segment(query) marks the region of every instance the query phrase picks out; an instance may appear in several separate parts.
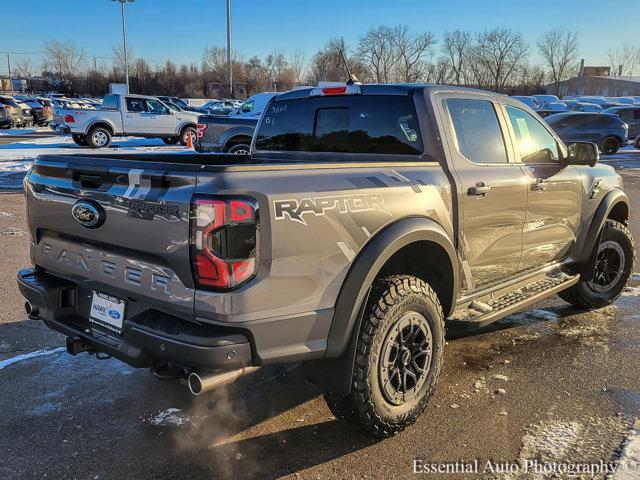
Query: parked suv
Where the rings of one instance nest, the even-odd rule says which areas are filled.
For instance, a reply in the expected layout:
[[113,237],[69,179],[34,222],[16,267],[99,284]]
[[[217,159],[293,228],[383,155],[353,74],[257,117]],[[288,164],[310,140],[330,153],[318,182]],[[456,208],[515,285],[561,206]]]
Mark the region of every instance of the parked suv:
[[[578,308],[593,309],[609,305],[622,293],[634,269],[635,246],[626,225],[630,206],[619,176],[611,166],[598,164],[598,150],[592,143],[565,144],[522,102],[488,92],[443,85],[349,85],[295,90],[270,98],[252,141],[252,155],[98,155],[49,155],[36,159],[24,182],[32,266],[18,273],[18,285],[27,302],[26,313],[66,336],[69,354],[102,352],[131,364],[184,378],[194,395],[225,384],[268,364],[302,361],[306,378],[322,388],[333,415],[359,424],[371,434],[383,438],[407,428],[424,411],[436,387],[445,348],[445,319],[452,329],[484,326],[556,294]],[[70,382],[75,372],[64,370]]]
[[5,120],[5,128],[9,128],[12,126],[22,126],[23,122],[23,117],[22,110],[18,104],[13,97],[0,95],[0,108],[2,108],[8,116]]
[[601,113],[591,113],[573,112],[554,114],[544,119],[566,144],[579,141],[595,143],[604,154],[613,154],[628,143],[628,126],[616,115]]
[[45,126],[51,122],[53,115],[53,105],[51,100],[45,98],[30,96],[16,96],[17,99],[27,104],[31,111],[34,125]]
[[633,139],[640,136],[640,105],[636,106],[611,107],[603,112],[616,115],[628,125],[628,136]]

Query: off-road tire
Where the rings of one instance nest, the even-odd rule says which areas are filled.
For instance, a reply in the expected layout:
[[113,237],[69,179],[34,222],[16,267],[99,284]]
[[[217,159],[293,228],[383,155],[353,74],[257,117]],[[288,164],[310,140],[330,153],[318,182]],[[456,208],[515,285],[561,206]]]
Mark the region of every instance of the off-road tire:
[[[99,126],[97,127],[93,127],[88,133],[86,139],[89,147],[94,148],[106,148],[110,146],[112,138],[110,132],[104,128]],[[102,135],[106,135],[106,141],[103,145],[98,142],[98,138],[103,138]]]
[[187,146],[188,139],[187,141],[188,135],[192,135],[192,145],[196,143],[197,135],[196,128],[191,126],[190,126],[183,128],[183,129],[180,134],[179,139],[179,143],[183,146]]
[[[415,422],[425,409],[435,388],[442,361],[445,328],[442,310],[437,296],[431,287],[422,280],[412,276],[398,275],[381,279],[374,285],[358,335],[356,350],[356,355],[350,395],[342,397],[325,391],[325,399],[331,411],[337,418],[355,421],[371,435],[382,438],[395,435]],[[415,398],[398,405],[391,404],[382,392],[379,362],[392,332],[407,314],[418,313],[428,325],[431,335],[430,355],[429,365],[420,388],[416,388]]]
[[604,242],[612,241],[618,244],[622,248],[625,258],[622,274],[615,284],[608,290],[604,292],[595,291],[591,286],[589,281],[581,280],[576,284],[566,290],[559,293],[559,297],[576,307],[589,310],[603,307],[611,304],[618,298],[625,288],[632,273],[635,262],[635,243],[627,227],[622,223],[612,220],[606,220],[600,244]]
[[603,140],[602,146],[602,150],[604,154],[611,155],[617,153],[621,146],[621,142],[617,137],[613,136],[609,136]]
[[79,146],[83,147],[87,147],[88,143],[86,137],[76,134],[72,134],[72,138],[73,142]]

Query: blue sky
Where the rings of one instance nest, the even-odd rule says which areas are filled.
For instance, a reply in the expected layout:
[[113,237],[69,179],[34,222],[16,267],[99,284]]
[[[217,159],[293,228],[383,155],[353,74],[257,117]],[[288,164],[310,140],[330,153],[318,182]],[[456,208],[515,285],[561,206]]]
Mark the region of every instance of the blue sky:
[[[299,48],[312,53],[331,36],[344,36],[351,45],[373,24],[408,25],[413,31],[430,30],[440,38],[443,31],[461,29],[476,31],[496,27],[508,27],[521,31],[533,49],[536,38],[550,27],[563,26],[579,31],[581,54],[590,65],[607,63],[606,49],[626,44],[640,45],[640,0],[537,0],[533,1],[507,0],[394,0],[316,0],[312,1],[274,0],[232,0],[234,47],[246,57],[256,54],[261,56],[275,49],[286,54]],[[120,5],[109,0],[2,0],[3,25],[0,31],[0,51],[39,52],[47,39],[71,40],[84,49],[88,58],[110,56],[112,46],[121,42]],[[127,4],[127,30],[130,44],[135,54],[152,61],[163,61],[168,58],[179,63],[199,62],[205,45],[225,45],[225,0],[137,0],[132,4]],[[7,71],[4,57],[0,63],[0,72]],[[40,57],[30,54],[33,63],[39,65]]]

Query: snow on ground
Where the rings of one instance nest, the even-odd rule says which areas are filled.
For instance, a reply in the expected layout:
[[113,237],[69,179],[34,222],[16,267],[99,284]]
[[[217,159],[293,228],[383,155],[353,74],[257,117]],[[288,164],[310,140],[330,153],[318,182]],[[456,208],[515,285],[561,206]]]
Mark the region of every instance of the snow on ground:
[[0,370],[1,370],[10,365],[34,358],[49,355],[66,351],[66,347],[61,347],[53,349],[47,349],[34,351],[19,355],[0,361]]
[[45,127],[39,126],[35,126],[31,127],[25,128],[20,128],[0,129],[0,136],[5,135],[24,135],[33,133],[50,132],[52,131],[50,127],[46,126]]
[[113,140],[111,148],[97,150],[86,147],[76,146],[70,136],[62,136],[41,137],[8,144],[0,145],[0,189],[9,190],[18,190],[22,188],[22,180],[26,172],[30,167],[33,160],[39,155],[52,154],[94,154],[98,153],[102,155],[110,153],[189,153],[194,151],[178,145],[165,145],[161,139],[151,139],[132,137],[120,137]]
[[147,419],[152,425],[157,426],[179,426],[187,424],[191,422],[191,417],[182,414],[181,409],[177,408],[169,408],[165,410],[154,415]]

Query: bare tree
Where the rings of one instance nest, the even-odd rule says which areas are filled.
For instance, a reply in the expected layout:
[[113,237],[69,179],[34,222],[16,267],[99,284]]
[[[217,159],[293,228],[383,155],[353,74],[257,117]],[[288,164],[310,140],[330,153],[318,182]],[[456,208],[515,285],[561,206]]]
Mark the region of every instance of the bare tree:
[[537,42],[538,51],[544,60],[546,66],[549,70],[550,81],[555,84],[558,95],[562,95],[560,82],[575,75],[578,70],[578,66],[576,62],[579,54],[578,41],[578,36],[576,32],[572,32],[562,27],[547,30]]
[[451,71],[452,81],[455,85],[460,85],[466,83],[465,74],[473,42],[471,33],[469,31],[455,30],[456,31],[444,33],[442,50],[443,56],[448,62]]
[[73,89],[84,64],[85,56],[84,49],[78,49],[72,41],[63,42],[54,40],[45,43],[43,51],[44,57],[44,62],[57,76],[63,86],[69,88]]
[[377,82],[390,82],[394,80],[394,69],[400,60],[397,45],[394,39],[395,32],[393,28],[383,25],[372,28],[368,31],[360,38],[357,53],[359,59],[366,65],[372,76],[372,79]]
[[528,53],[528,46],[524,40],[521,33],[508,29],[495,29],[477,34],[476,40],[477,42],[475,54],[477,59],[488,72],[492,88],[497,91],[503,90],[506,85],[513,80],[514,74],[526,64]]
[[342,55],[344,53],[350,71],[360,79],[364,81],[368,78],[368,68],[356,57],[350,56],[344,38],[340,37],[333,37],[317,52],[313,55],[310,65],[308,75],[308,81],[313,84],[323,81],[345,81],[348,77]]
[[289,67],[293,75],[293,80],[296,85],[302,84],[306,74],[307,68],[307,58],[306,53],[302,50],[298,49],[293,52],[290,56],[288,61]]
[[20,61],[17,61],[14,67],[15,71],[18,76],[23,78],[30,79],[34,76],[35,69],[30,59],[27,58]]
[[132,69],[132,65],[135,64],[134,53],[130,46],[127,46],[126,53],[125,57],[125,51],[122,45],[117,46],[113,46],[112,49],[113,65],[116,70],[121,73],[123,80],[124,80],[126,73],[126,63],[128,63],[130,72]]
[[609,49],[608,56],[611,71],[610,75],[614,77],[626,77],[633,76],[638,69],[640,62],[640,47],[634,47],[627,45],[623,45],[622,47],[614,49]]
[[430,59],[434,56],[433,48],[436,43],[435,36],[430,32],[424,32],[417,34],[411,34],[406,26],[399,26],[394,29],[393,41],[398,53],[399,59],[396,69],[396,80],[401,82],[414,83],[419,81],[427,76],[429,69]]

